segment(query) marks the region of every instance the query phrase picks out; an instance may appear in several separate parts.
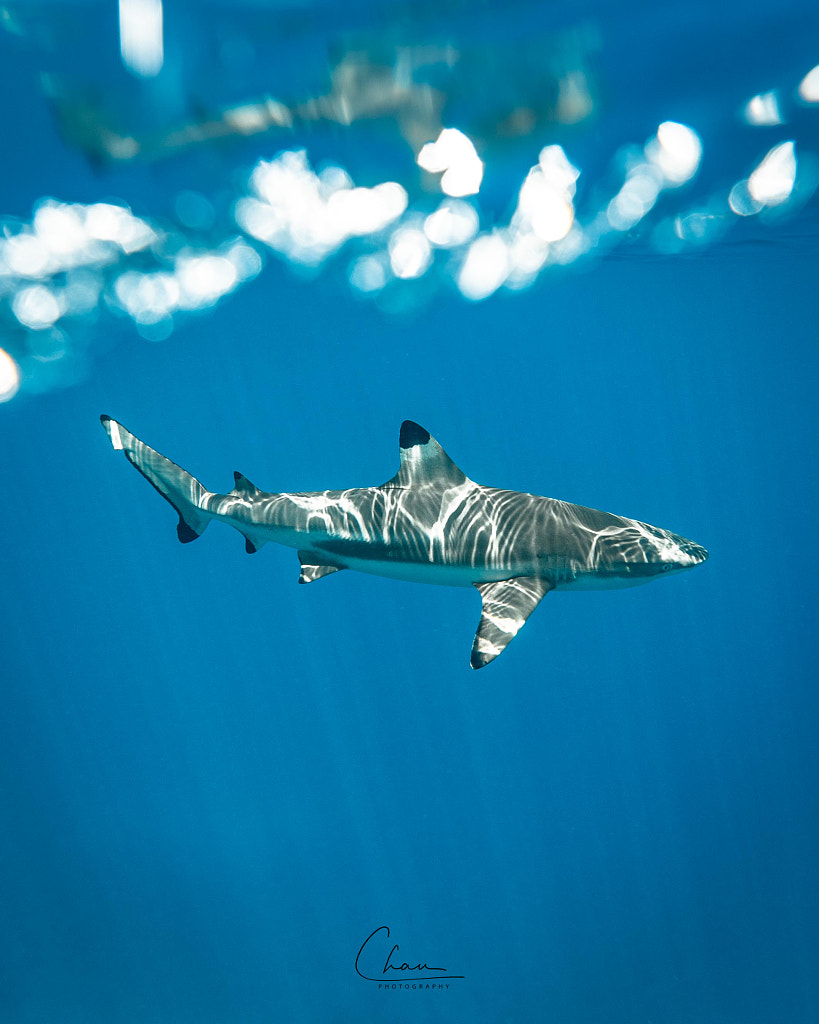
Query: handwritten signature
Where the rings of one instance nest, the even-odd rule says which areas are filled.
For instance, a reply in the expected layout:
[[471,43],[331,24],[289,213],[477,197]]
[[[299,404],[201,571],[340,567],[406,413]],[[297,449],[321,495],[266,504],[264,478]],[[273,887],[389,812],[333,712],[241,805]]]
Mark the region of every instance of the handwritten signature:
[[[462,978],[466,976],[447,974],[447,967],[436,967],[422,962],[412,965],[407,962],[398,963],[399,944],[393,944],[384,960],[380,977],[372,977],[363,971],[374,969],[365,965],[371,961],[377,965],[387,946],[385,940],[389,940],[391,936],[389,927],[385,925],[374,930],[361,945],[355,960],[355,970],[362,978],[372,981],[384,981],[385,977],[396,977],[389,972],[399,972],[402,976],[412,980],[426,980],[446,978]],[[439,972],[434,974],[416,973],[418,972]]]

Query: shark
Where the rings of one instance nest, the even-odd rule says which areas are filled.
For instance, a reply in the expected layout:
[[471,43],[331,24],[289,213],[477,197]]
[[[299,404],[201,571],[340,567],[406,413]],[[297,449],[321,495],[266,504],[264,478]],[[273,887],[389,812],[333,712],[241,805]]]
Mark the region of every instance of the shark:
[[111,442],[178,513],[177,536],[183,544],[198,539],[212,520],[225,522],[244,536],[246,552],[255,553],[270,541],[296,549],[300,563],[299,584],[310,583],[345,569],[405,581],[478,589],[482,600],[481,616],[472,647],[470,665],[474,670],[485,667],[502,653],[543,598],[552,591],[619,589],[689,570],[709,558],[705,548],[677,534],[640,521],[543,496],[480,485],[466,476],[425,428],[407,419],[399,430],[399,472],[379,486],[308,492],[263,492],[237,471],[233,489],[225,494],[208,491],[195,477],[144,443],[118,422],[105,415],[100,418]]

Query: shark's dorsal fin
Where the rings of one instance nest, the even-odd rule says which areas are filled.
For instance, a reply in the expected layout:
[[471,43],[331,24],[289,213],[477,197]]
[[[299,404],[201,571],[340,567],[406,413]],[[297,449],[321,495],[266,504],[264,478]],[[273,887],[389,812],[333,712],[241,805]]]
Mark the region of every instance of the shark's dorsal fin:
[[426,484],[438,484],[442,486],[456,486],[465,483],[468,479],[449,457],[440,445],[424,428],[413,422],[406,420],[401,427],[399,441],[400,467],[398,473],[383,486],[404,487]]
[[555,586],[547,580],[539,577],[518,577],[496,582],[475,584],[482,596],[482,614],[472,648],[471,665],[473,669],[482,668],[497,657],[511,641],[540,601]]

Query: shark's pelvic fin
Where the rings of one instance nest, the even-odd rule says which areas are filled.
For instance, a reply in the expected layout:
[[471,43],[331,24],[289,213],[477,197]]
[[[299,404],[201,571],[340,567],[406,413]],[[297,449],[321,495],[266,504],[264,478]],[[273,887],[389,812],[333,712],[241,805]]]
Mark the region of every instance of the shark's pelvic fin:
[[320,556],[313,552],[299,550],[298,555],[301,565],[301,570],[298,582],[301,584],[305,584],[341,570],[344,567],[325,564],[320,564],[317,560]]
[[400,467],[398,473],[383,486],[400,487],[419,486],[432,483],[445,486],[458,486],[467,482],[467,478],[430,434],[422,427],[411,421],[404,421],[401,427],[399,441]]
[[142,442],[116,421],[103,414],[101,421],[115,449],[122,450],[126,457],[135,467],[174,508],[179,516],[177,534],[181,543],[188,543],[200,537],[211,517],[203,507],[209,494],[202,484],[183,469]]
[[548,580],[537,577],[517,577],[505,581],[475,584],[482,597],[482,614],[472,648],[471,667],[477,669],[484,667],[497,657],[513,639],[542,598],[554,587]]

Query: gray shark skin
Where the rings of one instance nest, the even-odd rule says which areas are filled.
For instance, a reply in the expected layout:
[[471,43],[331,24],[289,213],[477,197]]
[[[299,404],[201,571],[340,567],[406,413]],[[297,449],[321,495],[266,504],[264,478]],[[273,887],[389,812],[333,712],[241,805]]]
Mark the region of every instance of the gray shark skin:
[[317,492],[267,493],[259,490],[242,475],[234,472],[235,487],[228,493],[212,493],[187,472],[146,445],[113,419],[100,417],[114,448],[120,450],[179,514],[177,533],[183,544],[197,539],[213,519],[227,522],[245,537],[247,552],[254,553],[270,540],[297,550],[301,565],[300,583],[307,583],[344,569],[403,580],[453,586],[475,586],[482,596],[482,614],[472,648],[471,667],[477,670],[495,659],[515,636],[539,602],[550,591],[623,588],[690,569],[708,559],[706,549],[678,535],[644,523],[546,497],[482,486],[467,478],[426,430],[409,420],[402,424],[399,441],[400,467],[397,474],[381,486]]

